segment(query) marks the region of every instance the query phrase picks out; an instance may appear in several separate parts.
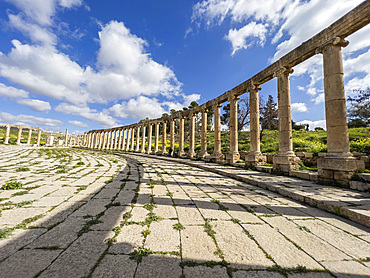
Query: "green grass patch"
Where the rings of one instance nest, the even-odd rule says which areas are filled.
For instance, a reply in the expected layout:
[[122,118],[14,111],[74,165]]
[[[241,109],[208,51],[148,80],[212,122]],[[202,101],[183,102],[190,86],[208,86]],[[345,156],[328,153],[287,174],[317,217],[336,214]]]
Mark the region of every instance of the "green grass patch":
[[19,189],[23,188],[23,183],[19,181],[13,180],[9,180],[11,181],[7,181],[1,188],[1,189],[6,190],[12,190]]
[[180,231],[185,229],[185,228],[181,223],[177,223],[173,225],[173,228],[176,230]]
[[13,229],[9,228],[5,227],[7,228],[4,228],[0,229],[0,240],[8,238],[12,233],[13,231]]
[[16,172],[24,172],[29,171],[31,170],[27,167],[20,167],[16,169]]

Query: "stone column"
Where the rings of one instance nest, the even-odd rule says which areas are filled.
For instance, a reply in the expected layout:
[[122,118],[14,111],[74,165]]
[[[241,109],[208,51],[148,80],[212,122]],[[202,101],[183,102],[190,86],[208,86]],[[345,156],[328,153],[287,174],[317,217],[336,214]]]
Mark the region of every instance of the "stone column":
[[224,156],[221,150],[221,124],[220,113],[220,109],[222,106],[222,104],[216,104],[218,105],[214,106],[214,151],[211,157],[211,160],[217,162],[224,159]]
[[209,155],[207,152],[207,117],[208,109],[204,109],[206,110],[202,111],[202,120],[201,139],[201,151],[198,156],[199,157],[204,159],[205,157]]
[[125,146],[126,142],[126,130],[128,129],[124,128],[122,132],[122,143],[121,150],[125,150],[126,144]]
[[250,152],[246,155],[245,160],[245,167],[256,166],[266,164],[267,159],[266,156],[261,154],[260,149],[260,140],[259,117],[259,97],[258,92],[262,88],[259,86],[254,86],[250,91]]
[[155,123],[155,140],[154,153],[157,153],[159,149],[158,145],[159,141],[159,123],[157,123],[159,122]]
[[132,133],[132,128],[129,128],[127,131],[127,136],[126,145],[126,149],[124,150],[129,151],[130,147],[130,133]]
[[21,144],[21,140],[22,128],[20,127],[18,132],[17,141],[17,145],[20,145]]
[[131,143],[130,150],[133,151],[134,151],[134,140],[135,136],[134,138],[135,133],[135,129],[137,128],[133,127],[132,126],[131,137]]
[[111,130],[110,133],[110,149],[112,150],[114,147],[114,135],[115,131],[113,130]]
[[140,126],[137,126],[137,131],[136,140],[136,144],[135,151],[138,152],[139,152],[140,135]]
[[191,113],[190,116],[190,126],[189,143],[189,147],[188,156],[189,158],[193,158],[196,155],[195,150],[195,114]]
[[66,130],[64,144],[66,146],[68,146],[68,127]]
[[106,148],[104,149],[109,150],[110,148],[110,137],[111,133],[108,129],[106,132],[107,133],[106,142]]
[[122,129],[119,129],[118,132],[118,136],[117,149],[120,150],[121,150],[122,140]]
[[144,124],[142,127],[142,142],[141,149],[141,153],[145,153],[145,141],[146,137],[145,139],[146,133],[145,135],[146,128]]
[[102,149],[103,135],[103,131],[100,131],[99,134],[99,142],[98,149]]
[[7,125],[6,128],[6,132],[4,140],[4,144],[9,144],[10,130],[11,126],[10,128],[10,125]]
[[29,129],[29,131],[27,141],[27,145],[30,145],[32,133],[32,129]]
[[179,147],[178,156],[180,157],[185,155],[184,148],[184,118],[181,116],[179,120]]
[[327,134],[327,153],[323,154],[319,154],[318,165],[318,170],[319,180],[325,181],[336,180],[341,183],[347,183],[351,178],[355,171],[361,168],[365,169],[364,161],[355,159],[350,152],[349,138],[348,133],[346,106],[344,87],[342,58],[341,47],[347,46],[348,42],[340,38],[334,38],[319,49],[323,56],[324,83],[325,99],[326,122]]
[[174,136],[175,130],[175,121],[173,118],[170,122],[170,144],[171,154],[169,155],[173,156],[174,154],[174,150],[175,140]]
[[276,73],[278,80],[278,106],[279,128],[279,152],[273,159],[273,167],[274,171],[280,172],[284,172],[288,173],[289,171],[299,169],[299,158],[295,156],[293,149],[292,136],[291,110],[290,103],[290,87],[289,74],[293,72],[292,70],[283,68],[278,72]]
[[167,153],[167,148],[166,144],[167,138],[166,140],[167,128],[167,122],[164,121],[162,127],[162,155],[166,155]]
[[86,147],[86,142],[87,132],[84,132],[83,139],[83,146]]
[[104,131],[103,137],[103,141],[101,149],[104,150],[105,150],[107,141],[107,131],[104,130],[103,133]]
[[38,130],[37,143],[36,141],[37,146],[40,146],[41,134],[41,130],[40,129]]
[[99,143],[100,135],[98,131],[96,131],[95,134],[95,141],[94,148],[97,149],[98,149]]
[[229,100],[230,104],[230,124],[229,128],[230,132],[230,152],[226,154],[226,161],[229,165],[230,164],[236,163],[239,159],[240,158],[238,150],[238,105],[237,101],[240,100],[238,96],[231,95],[228,100]]
[[147,154],[150,154],[151,152],[152,135],[152,124],[149,124],[148,127],[148,143],[147,150]]

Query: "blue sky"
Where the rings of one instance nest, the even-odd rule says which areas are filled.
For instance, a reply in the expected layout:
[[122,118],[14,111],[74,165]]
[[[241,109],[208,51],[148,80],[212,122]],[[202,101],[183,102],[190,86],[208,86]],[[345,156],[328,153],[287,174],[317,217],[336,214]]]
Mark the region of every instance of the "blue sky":
[[[361,0],[205,0],[201,1],[145,0],[118,0],[98,1],[76,0],[0,0],[0,122],[37,126],[49,131],[63,131],[67,128],[73,133],[78,134],[91,129],[107,128],[136,122],[145,117],[156,118],[172,109],[181,109],[194,100],[201,104],[240,84],[327,26],[362,2]],[[325,125],[325,113],[323,100],[322,57],[318,55],[295,67],[291,80],[292,119],[297,122],[310,123],[312,128]],[[348,39],[351,43],[343,51],[346,93],[351,94],[353,89],[366,89],[370,84],[370,29],[368,25]],[[266,99],[270,93],[277,101],[277,88],[276,79],[262,85],[261,97]]]

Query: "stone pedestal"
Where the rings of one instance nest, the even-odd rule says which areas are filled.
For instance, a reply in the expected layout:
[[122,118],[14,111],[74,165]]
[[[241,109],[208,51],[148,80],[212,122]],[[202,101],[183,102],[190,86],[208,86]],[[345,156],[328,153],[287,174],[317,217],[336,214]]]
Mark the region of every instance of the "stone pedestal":
[[288,154],[290,153],[284,154],[280,154],[280,153],[273,157],[273,171],[277,172],[288,173],[293,170],[297,170],[300,168],[299,164],[300,160],[298,157],[293,154]]
[[364,161],[355,159],[354,157],[333,157],[329,156],[325,153],[321,154],[317,162],[318,172],[318,177],[319,181],[329,182],[334,180],[342,184],[347,184],[351,178],[354,174],[356,170],[365,168],[365,164]]
[[246,167],[257,166],[266,164],[267,160],[267,159],[266,155],[263,155],[259,152],[249,152],[245,157],[245,165]]
[[240,158],[240,156],[239,152],[229,152],[227,153],[226,154],[226,163],[229,164],[233,164],[237,162]]

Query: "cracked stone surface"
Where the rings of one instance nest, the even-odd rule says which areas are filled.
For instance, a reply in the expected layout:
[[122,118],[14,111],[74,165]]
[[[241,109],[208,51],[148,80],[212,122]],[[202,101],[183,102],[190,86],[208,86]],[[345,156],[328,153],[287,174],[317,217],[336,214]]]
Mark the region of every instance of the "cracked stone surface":
[[[175,161],[169,161],[150,156],[123,153],[115,155],[84,150],[54,149],[46,151],[35,148],[9,148],[0,146],[0,165],[2,182],[14,177],[26,184],[22,190],[0,190],[1,205],[0,228],[10,231],[6,238],[0,240],[0,277],[149,277],[228,277],[317,278],[338,277],[370,277],[370,228],[352,221],[240,180]],[[294,192],[296,198],[303,187],[307,197],[320,192],[322,200],[335,200],[341,202],[352,202],[354,198],[362,202],[367,199],[362,195],[349,195],[348,190],[324,188],[304,181],[300,184],[287,177],[280,177],[249,171],[248,177],[284,187],[284,183],[297,188]],[[228,170],[235,175],[245,175],[234,168],[207,163],[207,167],[224,171]],[[25,161],[22,166],[29,167],[31,171],[19,174],[15,172],[19,160]],[[74,168],[80,160],[85,164]],[[195,161],[199,167],[203,167],[203,162]],[[66,169],[66,173],[58,173],[58,169]]]

